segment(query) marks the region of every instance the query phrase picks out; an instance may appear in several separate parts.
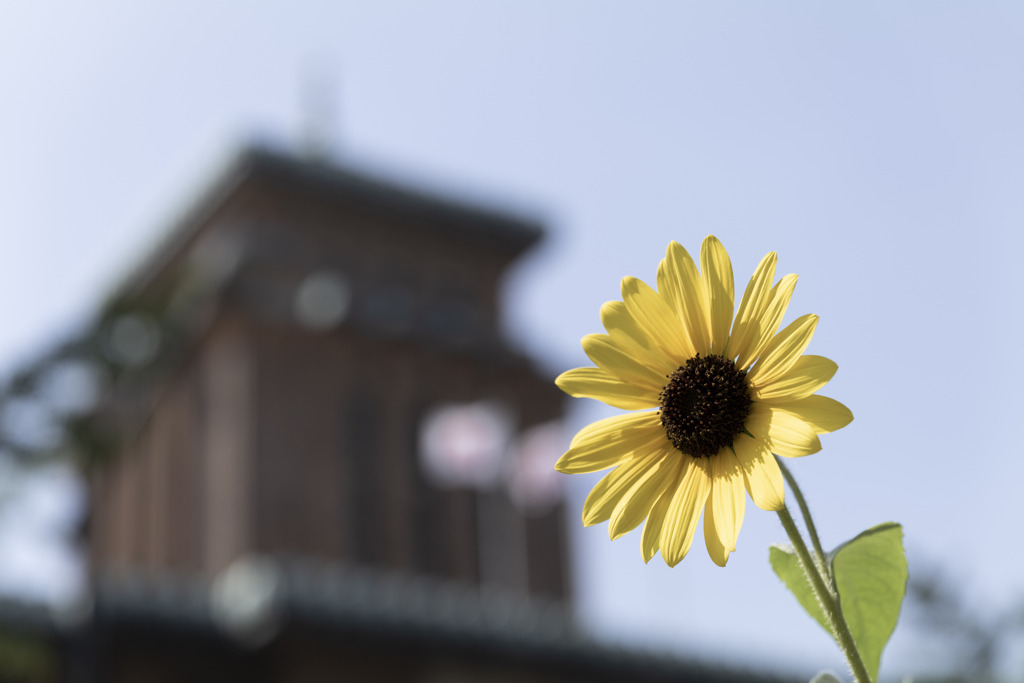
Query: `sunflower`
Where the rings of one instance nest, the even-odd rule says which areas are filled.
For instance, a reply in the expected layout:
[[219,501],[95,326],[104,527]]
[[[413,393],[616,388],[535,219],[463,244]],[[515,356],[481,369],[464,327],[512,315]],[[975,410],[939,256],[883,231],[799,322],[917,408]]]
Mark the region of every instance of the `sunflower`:
[[610,417],[583,427],[555,466],[562,473],[593,472],[613,468],[592,490],[583,507],[583,524],[588,526],[608,521],[612,540],[645,523],[641,544],[645,563],[659,551],[669,567],[678,564],[688,552],[703,510],[705,543],[713,562],[724,567],[736,543],[744,515],[747,492],[758,507],[771,511],[782,509],[784,500],[783,476],[773,454],[797,458],[821,449],[818,435],[842,428],[854,418],[840,402],[815,394],[835,375],[836,363],[821,356],[803,355],[818,322],[816,314],[803,315],[778,332],[798,277],[790,273],[773,285],[777,258],[774,252],[764,256],[749,282],[734,317],[734,284],[730,258],[717,238],[708,235],[701,247],[700,271],[683,246],[672,241],[657,271],[657,291],[634,277],[622,279],[622,300],[603,305],[600,316],[607,333],[584,336],[581,346],[596,366],[570,370],[557,377],[556,384],[571,396],[592,398],[631,412]]

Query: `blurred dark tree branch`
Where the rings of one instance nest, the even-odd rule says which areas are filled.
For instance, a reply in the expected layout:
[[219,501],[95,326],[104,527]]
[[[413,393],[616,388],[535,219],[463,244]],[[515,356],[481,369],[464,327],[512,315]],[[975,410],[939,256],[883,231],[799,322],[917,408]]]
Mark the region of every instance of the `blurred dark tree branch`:
[[915,570],[908,583],[907,612],[913,627],[942,643],[949,658],[949,673],[940,677],[918,678],[914,680],[950,683],[1000,681],[1000,666],[1011,645],[1024,634],[1024,598],[1009,600],[995,612],[981,608],[970,600],[963,587],[964,583],[955,579],[945,572],[938,563],[917,559],[914,563]]

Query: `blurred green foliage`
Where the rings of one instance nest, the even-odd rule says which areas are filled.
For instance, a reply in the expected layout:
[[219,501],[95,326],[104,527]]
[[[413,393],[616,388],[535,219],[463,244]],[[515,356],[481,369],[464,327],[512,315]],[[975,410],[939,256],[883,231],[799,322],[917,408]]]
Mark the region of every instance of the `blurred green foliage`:
[[47,643],[27,636],[0,631],[0,683],[50,683],[56,681],[59,671],[57,655]]

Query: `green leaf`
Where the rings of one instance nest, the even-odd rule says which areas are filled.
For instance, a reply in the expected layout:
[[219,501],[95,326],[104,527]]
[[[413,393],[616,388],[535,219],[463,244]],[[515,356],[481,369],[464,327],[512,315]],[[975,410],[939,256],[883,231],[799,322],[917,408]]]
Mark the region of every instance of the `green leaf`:
[[773,544],[769,550],[769,558],[771,567],[788,588],[795,596],[810,616],[814,618],[831,636],[832,632],[829,626],[827,618],[815,594],[792,546],[787,545]]
[[895,523],[884,523],[864,532],[831,553],[831,564],[841,610],[872,679],[876,681],[882,652],[897,623],[908,577],[907,565],[902,544],[902,527]]
[[818,673],[815,677],[811,679],[810,683],[842,683],[842,681],[833,673],[829,671],[823,671]]

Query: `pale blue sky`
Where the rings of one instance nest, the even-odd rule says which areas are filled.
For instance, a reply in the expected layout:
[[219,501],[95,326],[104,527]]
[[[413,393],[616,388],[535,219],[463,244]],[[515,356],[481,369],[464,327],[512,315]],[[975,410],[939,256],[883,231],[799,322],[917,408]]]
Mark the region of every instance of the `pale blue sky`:
[[[1016,358],[1022,277],[1017,261],[1024,237],[1024,5],[1008,2],[539,2],[265,2],[161,2],[19,3],[0,1],[0,308],[7,322],[0,343],[3,373],[90,310],[233,151],[253,137],[296,147],[301,139],[304,83],[313,78],[333,93],[337,158],[543,217],[551,224],[549,240],[514,271],[507,283],[507,329],[553,373],[586,362],[578,338],[600,329],[598,310],[628,274],[652,282],[658,261],[673,238],[694,252],[707,232],[719,235],[732,256],[739,290],[764,252],[778,250],[780,271],[801,274],[788,319],[809,311],[822,316],[810,352],[834,358],[841,369],[824,393],[846,402],[857,417],[849,428],[823,438],[824,451],[794,464],[829,547],[883,520],[902,521],[910,553],[942,563],[981,605],[1024,594],[1019,543],[1024,463],[1015,440],[1024,374]],[[842,665],[828,639],[782,588],[767,566],[767,545],[785,540],[776,518],[749,505],[737,552],[722,571],[698,548],[677,569],[642,564],[637,534],[610,543],[603,526],[583,531],[574,521],[593,478],[575,477],[569,487],[581,612],[602,636],[704,656],[808,671]],[[881,670],[891,678],[911,672],[925,649],[901,627]],[[573,429],[610,411],[581,400],[574,403]]]

